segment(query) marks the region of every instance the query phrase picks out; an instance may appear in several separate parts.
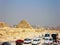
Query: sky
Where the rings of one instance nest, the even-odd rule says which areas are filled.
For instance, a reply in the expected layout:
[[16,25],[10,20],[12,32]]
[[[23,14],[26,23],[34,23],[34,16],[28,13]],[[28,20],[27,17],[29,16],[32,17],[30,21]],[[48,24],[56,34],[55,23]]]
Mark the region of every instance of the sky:
[[22,20],[24,19],[28,21],[31,25],[35,25],[48,26],[59,26],[60,24],[60,0],[0,0],[0,22],[3,21],[1,22],[5,22],[9,24],[9,25],[13,25],[17,24]]

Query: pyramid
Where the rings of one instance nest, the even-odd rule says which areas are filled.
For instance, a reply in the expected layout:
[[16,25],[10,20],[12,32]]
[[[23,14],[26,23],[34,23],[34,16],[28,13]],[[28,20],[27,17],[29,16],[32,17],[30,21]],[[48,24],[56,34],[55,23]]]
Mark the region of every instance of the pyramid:
[[9,27],[8,24],[7,24],[4,22],[0,22],[0,27]]
[[22,20],[16,27],[17,28],[28,28],[32,29],[32,27],[26,20]]

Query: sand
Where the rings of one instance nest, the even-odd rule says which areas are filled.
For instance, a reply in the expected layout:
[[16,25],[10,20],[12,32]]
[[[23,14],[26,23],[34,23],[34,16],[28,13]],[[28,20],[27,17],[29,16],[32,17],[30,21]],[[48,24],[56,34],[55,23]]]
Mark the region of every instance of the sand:
[[[39,36],[39,35],[42,36],[42,34],[48,33],[53,34],[51,33],[56,33],[60,34],[60,32],[60,30],[46,30],[36,29],[32,29],[26,28],[28,29],[24,28],[0,28],[0,39],[1,43],[3,41],[17,41],[15,40],[20,39],[24,40],[26,38],[31,38]],[[60,36],[59,34],[59,39],[60,37]]]

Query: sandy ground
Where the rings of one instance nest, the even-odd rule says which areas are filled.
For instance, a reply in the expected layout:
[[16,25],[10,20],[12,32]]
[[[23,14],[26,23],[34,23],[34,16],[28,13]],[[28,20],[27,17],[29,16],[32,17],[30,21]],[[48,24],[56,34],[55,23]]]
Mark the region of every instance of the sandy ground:
[[[58,33],[59,35],[59,39],[60,37],[60,30],[51,30],[39,29],[28,29],[22,28],[24,29],[20,28],[0,28],[0,42],[8,41],[17,41],[15,40],[20,39],[24,40],[26,38],[32,38],[40,36],[38,35],[42,36],[42,33],[44,35],[46,33],[50,33],[50,34],[54,33]],[[10,44],[15,45],[15,42]],[[22,44],[25,45],[32,45],[30,44]],[[43,39],[41,44],[38,45],[42,45],[43,41]]]

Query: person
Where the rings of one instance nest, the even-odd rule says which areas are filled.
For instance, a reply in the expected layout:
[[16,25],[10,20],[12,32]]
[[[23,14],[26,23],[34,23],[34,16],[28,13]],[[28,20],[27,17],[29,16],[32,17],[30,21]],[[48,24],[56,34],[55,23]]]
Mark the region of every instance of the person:
[[53,34],[51,35],[54,41],[55,42],[56,42],[58,38],[58,34]]

